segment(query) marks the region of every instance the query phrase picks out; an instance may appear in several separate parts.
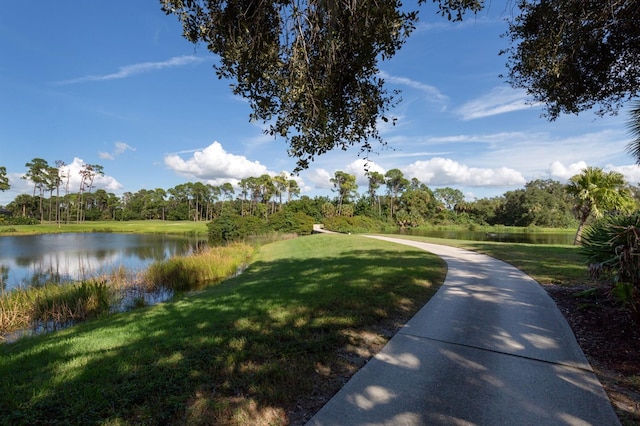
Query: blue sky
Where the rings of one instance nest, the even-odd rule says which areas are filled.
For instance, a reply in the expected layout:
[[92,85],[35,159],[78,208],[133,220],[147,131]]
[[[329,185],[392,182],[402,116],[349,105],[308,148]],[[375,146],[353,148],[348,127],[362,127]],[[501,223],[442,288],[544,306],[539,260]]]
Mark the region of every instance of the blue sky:
[[[12,189],[0,194],[0,206],[9,202],[19,193],[32,193],[32,184],[21,178],[27,170],[24,164],[39,156],[54,166],[56,159],[66,162],[72,171],[71,191],[80,179],[78,172],[84,163],[103,165],[105,176],[96,180],[97,187],[119,194],[146,189],[169,188],[185,182],[200,181],[216,185],[266,173],[275,174],[295,168],[295,160],[288,157],[286,141],[264,136],[262,123],[250,123],[248,102],[231,94],[228,80],[218,80],[212,68],[217,60],[203,45],[195,46],[183,39],[177,18],[163,13],[157,0],[121,0],[105,1],[67,0],[60,2],[7,2],[0,17],[0,164],[6,166]],[[640,181],[640,170],[624,149],[630,139],[625,109],[617,116],[600,118],[588,111],[579,116],[564,116],[552,123],[541,117],[542,108],[526,104],[526,94],[512,89],[498,76],[505,71],[505,57],[497,55],[508,41],[500,37],[512,12],[506,1],[490,1],[487,9],[461,23],[450,23],[436,14],[433,5],[422,6],[419,26],[396,57],[379,65],[389,89],[401,89],[403,101],[393,110],[398,125],[382,127],[384,137],[393,149],[384,149],[370,158],[372,170],[401,169],[407,178],[415,177],[433,189],[448,186],[462,190],[468,199],[497,196],[535,179],[555,179],[562,182],[587,165],[622,172],[632,185]],[[365,189],[363,162],[356,149],[322,155],[297,177],[303,195],[333,195],[329,180],[338,169],[356,175]]]

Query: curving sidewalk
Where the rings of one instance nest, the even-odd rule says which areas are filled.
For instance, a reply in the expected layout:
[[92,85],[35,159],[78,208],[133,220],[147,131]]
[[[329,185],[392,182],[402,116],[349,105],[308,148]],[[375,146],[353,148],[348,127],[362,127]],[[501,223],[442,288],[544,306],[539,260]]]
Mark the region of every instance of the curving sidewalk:
[[365,365],[307,424],[316,426],[347,425],[620,425],[619,421],[600,383],[577,343],[570,328],[552,300],[537,282],[511,265],[485,255],[451,247],[381,236],[368,237],[413,246],[436,254],[447,262],[448,270],[445,282],[436,294],[388,343],[383,350]]

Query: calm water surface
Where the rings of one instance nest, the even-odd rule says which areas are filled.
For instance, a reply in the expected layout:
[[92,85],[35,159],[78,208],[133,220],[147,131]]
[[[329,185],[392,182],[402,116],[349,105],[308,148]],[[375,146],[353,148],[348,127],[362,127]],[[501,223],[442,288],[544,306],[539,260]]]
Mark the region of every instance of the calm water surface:
[[0,236],[0,287],[9,290],[18,286],[27,286],[49,280],[65,282],[84,279],[108,273],[122,266],[131,271],[142,270],[154,261],[163,260],[175,255],[187,254],[207,242],[200,238],[151,234],[85,233],[69,233],[22,236]]

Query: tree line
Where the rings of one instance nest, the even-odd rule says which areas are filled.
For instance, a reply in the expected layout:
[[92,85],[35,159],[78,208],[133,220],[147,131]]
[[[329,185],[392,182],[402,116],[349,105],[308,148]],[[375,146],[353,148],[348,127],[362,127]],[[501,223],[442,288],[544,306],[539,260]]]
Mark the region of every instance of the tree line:
[[[35,158],[24,165],[28,169],[22,178],[33,182],[33,194],[19,194],[5,209],[15,217],[31,218],[41,221],[70,223],[91,220],[123,220],[146,219],[208,221],[224,212],[226,204],[238,204],[239,214],[263,216],[275,212],[278,206],[300,194],[298,183],[283,173],[275,176],[265,175],[241,179],[237,184],[238,198],[233,200],[236,189],[230,182],[218,186],[197,182],[188,182],[168,189],[158,188],[149,190],[143,189],[136,192],[125,192],[121,197],[101,189],[94,190],[96,177],[104,174],[102,166],[97,164],[84,164],[79,172],[80,181],[76,188],[71,187],[71,171],[63,161],[56,161],[53,167],[43,158]],[[10,187],[5,167],[0,167],[0,191],[7,191]]]
[[[583,225],[593,216],[597,217],[611,211],[634,210],[640,197],[640,187],[627,185],[621,174],[588,167],[565,184],[550,179],[529,181],[523,188],[505,192],[502,196],[468,201],[460,190],[449,187],[432,189],[415,178],[408,179],[400,169],[391,169],[384,174],[369,170],[366,189],[359,194],[355,176],[343,171],[336,171],[330,180],[334,196],[301,197],[298,182],[283,173],[273,176],[267,174],[241,179],[235,187],[230,182],[218,186],[199,182],[187,182],[168,189],[143,189],[118,196],[103,189],[94,190],[95,176],[103,174],[103,166],[86,164],[79,172],[80,180],[77,188],[70,188],[70,171],[61,160],[52,168],[44,159],[36,158],[25,164],[27,171],[23,177],[34,183],[33,194],[20,194],[5,207],[15,219],[66,223],[90,220],[176,220],[211,221],[227,213],[268,219],[270,215],[284,210],[305,213],[320,223],[326,218],[363,216],[403,228],[432,224],[466,224],[564,228]],[[10,189],[5,168],[0,166],[0,190]]]

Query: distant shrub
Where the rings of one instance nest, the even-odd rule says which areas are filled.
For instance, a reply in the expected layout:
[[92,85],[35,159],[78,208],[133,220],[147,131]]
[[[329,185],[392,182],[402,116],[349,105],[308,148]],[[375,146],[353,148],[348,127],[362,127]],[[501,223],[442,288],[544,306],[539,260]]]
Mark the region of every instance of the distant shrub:
[[276,232],[280,234],[288,234],[307,235],[312,233],[314,221],[313,218],[305,213],[299,212],[294,213],[285,211],[272,214],[266,221],[256,216],[243,216],[233,213],[225,214],[213,220],[208,224],[209,240],[212,245],[222,245],[237,241],[245,241]]
[[283,233],[294,233],[300,235],[308,235],[312,233],[313,229],[314,219],[310,216],[302,212],[298,212],[294,213],[285,211],[286,212],[277,212],[269,217],[268,225],[272,230]]
[[225,214],[213,220],[207,225],[210,244],[220,245],[242,240],[248,237],[268,233],[269,229],[264,221],[257,217],[253,216],[241,216],[237,214],[229,213],[231,214]]
[[10,217],[4,218],[4,220],[3,224],[10,225],[36,225],[40,223],[37,219],[31,217],[21,216],[13,216],[15,217]]
[[335,232],[348,233],[356,233],[375,232],[384,229],[385,225],[381,222],[366,216],[343,217],[337,217],[325,218],[323,221],[324,228]]

